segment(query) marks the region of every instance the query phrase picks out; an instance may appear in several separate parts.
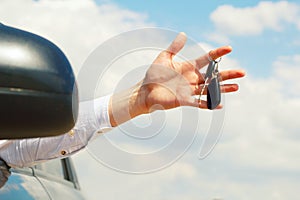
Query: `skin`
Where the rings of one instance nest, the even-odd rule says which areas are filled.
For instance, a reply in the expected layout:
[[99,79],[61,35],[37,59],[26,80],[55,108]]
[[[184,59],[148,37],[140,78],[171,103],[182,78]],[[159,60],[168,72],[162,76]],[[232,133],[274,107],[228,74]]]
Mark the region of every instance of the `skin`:
[[[212,50],[207,54],[190,61],[180,62],[174,62],[173,59],[176,54],[183,48],[187,39],[185,33],[179,33],[178,35],[168,48],[160,53],[154,61],[146,73],[144,78],[137,84],[125,91],[115,94],[113,94],[110,100],[109,110],[108,110],[112,126],[117,126],[133,118],[142,114],[146,114],[156,110],[169,109],[175,108],[181,106],[191,106],[206,109],[207,105],[205,101],[200,101],[193,95],[199,95],[204,82],[203,75],[198,71],[209,63],[209,57],[214,60],[215,60],[231,52],[232,48],[229,46],[225,46]],[[220,81],[229,80],[244,77],[246,73],[242,70],[229,70],[220,72]],[[234,83],[232,84],[226,84],[222,85],[221,89],[223,93],[235,92],[239,89],[238,85]],[[217,107],[221,108],[222,106]]]

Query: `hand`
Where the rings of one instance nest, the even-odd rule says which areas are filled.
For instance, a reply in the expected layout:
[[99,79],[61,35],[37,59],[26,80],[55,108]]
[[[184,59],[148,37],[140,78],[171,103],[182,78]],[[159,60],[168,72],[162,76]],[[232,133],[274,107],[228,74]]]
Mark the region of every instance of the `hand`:
[[[221,47],[211,51],[207,54],[200,57],[192,61],[178,62],[173,61],[174,56],[184,47],[186,40],[186,36],[184,33],[180,33],[166,50],[162,51],[154,61],[148,70],[143,80],[132,88],[119,94],[113,95],[111,103],[112,112],[110,114],[112,125],[117,125],[141,114],[149,113],[156,110],[175,108],[181,106],[190,106],[202,108],[207,108],[206,102],[204,101],[199,102],[193,95],[200,95],[201,86],[204,82],[204,76],[198,71],[209,63],[209,57],[215,60],[231,52],[232,48],[228,46]],[[220,72],[220,77],[221,81],[243,77],[246,74],[241,70],[229,70]],[[225,84],[220,87],[223,93],[233,92],[238,90],[238,84]],[[127,105],[127,109],[123,108]],[[121,113],[119,109],[123,110]]]

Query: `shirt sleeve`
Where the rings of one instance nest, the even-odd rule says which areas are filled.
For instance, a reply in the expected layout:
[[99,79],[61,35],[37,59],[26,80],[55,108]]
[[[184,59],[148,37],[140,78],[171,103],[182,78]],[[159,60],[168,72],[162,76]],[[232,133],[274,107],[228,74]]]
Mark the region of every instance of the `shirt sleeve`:
[[110,95],[98,98],[94,100],[79,103],[79,114],[74,128],[67,133],[58,136],[50,137],[26,139],[14,140],[9,140],[0,145],[0,156],[10,167],[22,167],[31,166],[50,159],[67,157],[77,152],[85,147],[88,143],[91,140],[99,134],[104,132],[112,128],[109,118],[108,110]]

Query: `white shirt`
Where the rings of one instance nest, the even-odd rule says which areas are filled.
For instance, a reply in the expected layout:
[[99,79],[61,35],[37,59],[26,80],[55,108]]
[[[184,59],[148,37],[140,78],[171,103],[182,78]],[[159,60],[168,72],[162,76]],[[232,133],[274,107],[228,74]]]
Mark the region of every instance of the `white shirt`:
[[56,158],[61,158],[72,155],[85,147],[91,139],[92,139],[97,135],[107,129],[111,128],[108,112],[108,107],[110,95],[93,100],[84,102],[79,104],[78,118],[74,128],[69,132],[59,136],[39,138],[11,140],[0,140],[0,156],[10,167],[22,167],[31,166],[43,161]]

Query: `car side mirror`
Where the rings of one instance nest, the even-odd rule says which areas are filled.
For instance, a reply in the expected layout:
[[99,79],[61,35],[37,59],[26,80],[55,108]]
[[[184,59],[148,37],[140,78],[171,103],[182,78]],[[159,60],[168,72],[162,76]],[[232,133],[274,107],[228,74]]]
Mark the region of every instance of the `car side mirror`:
[[54,44],[48,40],[32,33],[4,25],[0,23],[0,120],[0,139],[30,138],[35,137],[54,136],[68,132],[75,124],[78,112],[78,96],[75,78],[70,63],[62,51]]

